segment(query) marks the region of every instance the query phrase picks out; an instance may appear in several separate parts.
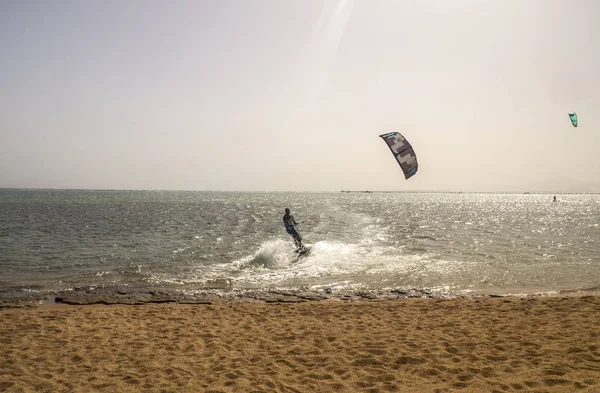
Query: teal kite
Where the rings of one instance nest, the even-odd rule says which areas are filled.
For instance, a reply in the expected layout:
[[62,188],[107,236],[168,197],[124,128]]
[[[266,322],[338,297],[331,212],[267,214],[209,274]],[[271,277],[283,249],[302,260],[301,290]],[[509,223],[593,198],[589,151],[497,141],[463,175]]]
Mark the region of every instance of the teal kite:
[[577,127],[578,125],[578,121],[577,114],[574,112],[570,112],[569,115],[571,122],[574,127]]

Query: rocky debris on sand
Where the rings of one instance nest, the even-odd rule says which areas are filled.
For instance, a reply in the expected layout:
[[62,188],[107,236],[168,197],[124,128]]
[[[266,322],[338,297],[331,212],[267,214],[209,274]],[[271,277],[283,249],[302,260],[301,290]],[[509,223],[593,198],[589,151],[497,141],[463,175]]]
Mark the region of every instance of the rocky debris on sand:
[[82,287],[67,291],[57,292],[51,295],[24,298],[0,299],[0,308],[15,307],[33,307],[45,304],[59,303],[73,305],[103,304],[107,305],[118,304],[137,305],[149,303],[211,304],[216,302],[233,301],[257,301],[269,303],[292,303],[331,300],[346,301],[374,301],[403,298],[441,298],[450,296],[425,290],[411,289],[381,289],[367,290],[322,288],[310,289],[306,287],[290,288],[240,289],[241,288],[221,289],[179,290],[164,288],[139,288],[124,286],[113,286],[111,287]]

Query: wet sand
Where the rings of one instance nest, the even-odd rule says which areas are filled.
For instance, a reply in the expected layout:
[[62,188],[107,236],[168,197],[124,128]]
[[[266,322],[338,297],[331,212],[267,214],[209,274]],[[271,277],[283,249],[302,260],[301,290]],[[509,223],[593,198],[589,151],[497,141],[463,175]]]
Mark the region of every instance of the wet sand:
[[248,301],[230,301],[211,304],[69,305],[0,310],[0,392],[394,392],[480,392],[493,393],[516,392],[600,392],[600,296],[579,296],[571,297],[447,299],[408,299],[369,301],[349,301],[331,300],[297,303],[271,303]]

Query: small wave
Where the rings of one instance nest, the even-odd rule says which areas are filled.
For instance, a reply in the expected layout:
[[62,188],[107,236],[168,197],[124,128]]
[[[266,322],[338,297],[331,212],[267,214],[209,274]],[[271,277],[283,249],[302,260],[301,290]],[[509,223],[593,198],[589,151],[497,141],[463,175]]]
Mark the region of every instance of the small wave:
[[233,262],[233,265],[241,270],[256,268],[279,269],[290,266],[297,258],[297,256],[292,245],[288,242],[280,239],[272,240],[262,244],[256,253]]
[[576,288],[563,290],[558,291],[561,294],[584,293],[599,293],[600,291],[600,285],[594,285],[590,286]]
[[418,239],[429,240],[436,241],[438,240],[434,237],[427,235],[413,235],[410,237],[414,239]]

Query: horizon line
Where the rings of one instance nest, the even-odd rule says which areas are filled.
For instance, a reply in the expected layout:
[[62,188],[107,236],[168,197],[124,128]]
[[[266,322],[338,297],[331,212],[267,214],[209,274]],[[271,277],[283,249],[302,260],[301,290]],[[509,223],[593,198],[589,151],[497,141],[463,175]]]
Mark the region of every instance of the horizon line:
[[301,191],[297,190],[209,190],[187,189],[145,189],[123,188],[60,188],[38,187],[0,187],[0,190],[42,191],[107,191],[111,192],[124,191],[157,192],[184,192],[243,193],[431,193],[482,194],[546,194],[600,194],[600,191],[558,191],[536,190],[473,191],[441,190],[336,190],[305,190]]

